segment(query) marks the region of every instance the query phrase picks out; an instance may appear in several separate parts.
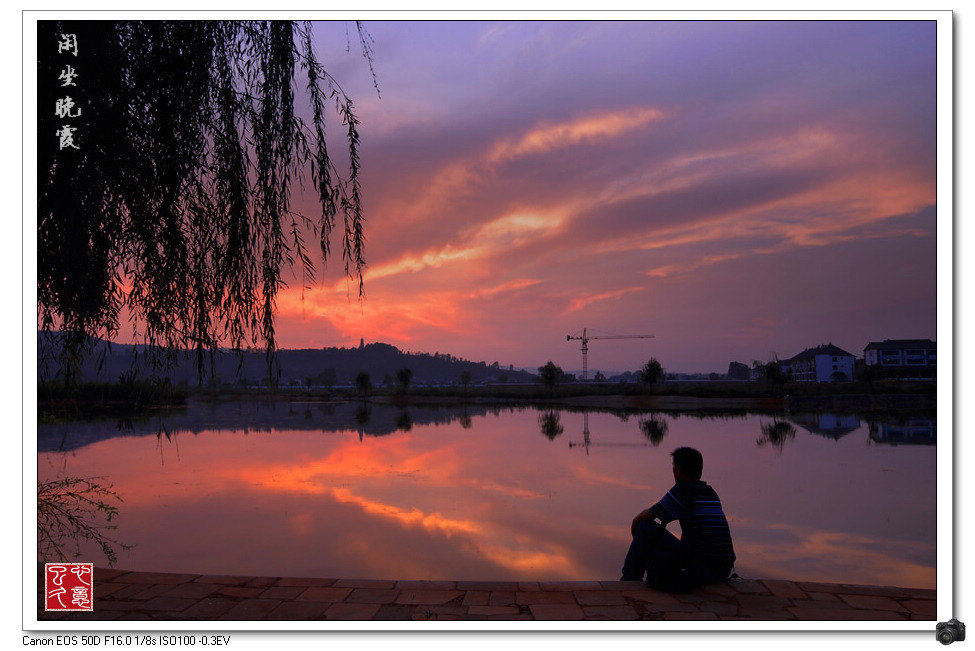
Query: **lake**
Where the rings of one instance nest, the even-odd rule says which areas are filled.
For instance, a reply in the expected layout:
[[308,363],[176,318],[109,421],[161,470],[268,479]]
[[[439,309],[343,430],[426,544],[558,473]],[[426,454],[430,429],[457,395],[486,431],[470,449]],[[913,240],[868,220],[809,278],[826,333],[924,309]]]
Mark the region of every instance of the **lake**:
[[[670,454],[677,446],[692,446],[704,453],[704,479],[718,491],[732,530],[740,577],[936,588],[936,424],[929,418],[872,421],[856,415],[743,413],[716,414],[492,408],[481,405],[445,408],[368,404],[254,400],[250,402],[190,402],[186,407],[135,420],[83,421],[38,425],[38,480],[72,476],[106,478],[122,498],[114,537],[133,548],[119,552],[117,568],[131,570],[215,574],[377,579],[484,580],[616,580],[629,542],[632,516],[659,499],[673,485]],[[106,565],[98,548],[84,547],[81,560]]]

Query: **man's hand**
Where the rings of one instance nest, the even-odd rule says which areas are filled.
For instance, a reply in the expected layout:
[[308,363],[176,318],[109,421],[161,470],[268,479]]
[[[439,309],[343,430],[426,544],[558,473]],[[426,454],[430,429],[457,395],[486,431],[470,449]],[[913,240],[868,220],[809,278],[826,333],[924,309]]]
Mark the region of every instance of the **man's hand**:
[[654,516],[651,510],[649,508],[640,512],[633,520],[631,526],[631,536],[635,536],[636,529],[640,522],[647,520],[653,520]]

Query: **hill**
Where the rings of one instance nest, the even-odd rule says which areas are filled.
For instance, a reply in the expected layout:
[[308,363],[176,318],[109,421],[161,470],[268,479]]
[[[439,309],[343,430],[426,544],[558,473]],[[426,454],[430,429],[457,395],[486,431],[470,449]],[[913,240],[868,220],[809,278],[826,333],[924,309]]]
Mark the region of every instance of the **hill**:
[[[277,351],[272,372],[278,385],[327,386],[351,385],[360,373],[368,373],[373,385],[393,385],[401,368],[411,370],[411,386],[434,386],[458,384],[463,373],[469,373],[472,384],[535,382],[537,375],[495,363],[475,362],[440,353],[408,353],[386,343],[363,344],[356,348],[284,349]],[[170,354],[172,364],[152,366],[144,347],[96,341],[81,364],[79,380],[83,382],[114,382],[123,376],[127,379],[165,378],[176,384],[183,383],[194,385],[199,383],[194,357],[187,350]],[[256,350],[244,351],[220,350],[205,357],[206,383],[225,386],[255,386],[268,383],[268,370],[264,352]],[[38,381],[52,380],[56,373],[57,339],[38,333]]]

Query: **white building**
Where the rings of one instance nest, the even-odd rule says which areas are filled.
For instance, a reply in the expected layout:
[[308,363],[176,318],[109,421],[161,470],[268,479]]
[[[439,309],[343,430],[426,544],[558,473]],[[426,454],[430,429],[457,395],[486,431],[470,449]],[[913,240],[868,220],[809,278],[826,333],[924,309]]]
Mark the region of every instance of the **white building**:
[[885,340],[881,342],[869,342],[864,351],[864,361],[866,366],[882,369],[885,375],[897,377],[908,377],[933,379],[936,375],[937,357],[936,352],[937,348],[936,343],[928,339],[908,339],[904,340]]
[[794,382],[824,382],[847,381],[853,380],[854,372],[855,356],[837,347],[832,343],[805,350],[782,364],[789,368]]

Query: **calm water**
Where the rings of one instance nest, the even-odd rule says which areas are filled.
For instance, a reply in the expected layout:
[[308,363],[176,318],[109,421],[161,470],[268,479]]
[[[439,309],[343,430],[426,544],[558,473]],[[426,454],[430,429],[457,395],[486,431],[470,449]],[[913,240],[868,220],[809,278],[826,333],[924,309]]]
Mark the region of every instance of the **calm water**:
[[[670,452],[678,446],[696,446],[705,456],[704,480],[716,488],[728,513],[742,577],[892,585],[935,588],[936,462],[934,422],[919,419],[895,424],[827,414],[742,415],[704,418],[683,414],[518,410],[400,408],[377,404],[255,403],[198,404],[139,422],[71,423],[38,427],[39,480],[68,476],[105,476],[123,498],[115,536],[134,548],[120,553],[118,567],[135,570],[223,574],[360,578],[494,580],[617,580],[633,516],[663,495],[672,483]],[[104,558],[93,548],[81,559],[104,564]]]

